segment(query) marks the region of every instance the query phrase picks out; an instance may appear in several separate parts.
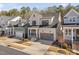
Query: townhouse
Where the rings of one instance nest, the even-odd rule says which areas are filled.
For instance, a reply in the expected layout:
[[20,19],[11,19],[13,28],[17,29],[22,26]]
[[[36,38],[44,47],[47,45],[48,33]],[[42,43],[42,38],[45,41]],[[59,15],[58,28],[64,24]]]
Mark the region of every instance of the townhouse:
[[15,17],[17,16],[14,17],[7,22],[7,26],[5,28],[5,35],[9,37],[11,37],[15,36],[15,28],[19,26],[17,25],[21,22],[22,18],[19,16]]
[[59,13],[55,13],[51,14],[52,13],[48,14],[43,14],[37,13],[33,13],[29,19],[30,28],[29,26],[28,29],[28,37],[30,40],[40,42],[46,44],[52,44],[56,39],[57,41],[59,34],[60,36],[61,30],[61,17]]
[[72,45],[72,49],[74,49],[79,50],[79,45],[78,47],[79,43],[79,14],[76,10],[72,9],[66,14],[65,14],[64,18],[63,29],[63,35],[65,42],[67,42],[71,47]]
[[21,39],[27,38],[27,32],[28,34],[27,30],[28,31],[29,24],[27,20],[23,19],[20,21],[22,22],[17,25],[19,26],[15,28],[15,37]]

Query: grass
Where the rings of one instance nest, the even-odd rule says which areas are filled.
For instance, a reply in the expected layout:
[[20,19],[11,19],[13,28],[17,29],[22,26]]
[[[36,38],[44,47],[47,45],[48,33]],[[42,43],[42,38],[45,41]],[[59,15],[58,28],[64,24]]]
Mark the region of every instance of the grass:
[[31,41],[27,40],[23,41],[16,42],[16,43],[24,45],[29,46],[31,45]]
[[21,50],[26,48],[16,44],[11,44],[7,46],[11,47],[16,48]]
[[58,52],[59,54],[59,51],[63,51],[64,53],[62,54],[68,55],[72,55],[73,53],[65,49],[60,48],[52,46],[49,46],[48,51]]

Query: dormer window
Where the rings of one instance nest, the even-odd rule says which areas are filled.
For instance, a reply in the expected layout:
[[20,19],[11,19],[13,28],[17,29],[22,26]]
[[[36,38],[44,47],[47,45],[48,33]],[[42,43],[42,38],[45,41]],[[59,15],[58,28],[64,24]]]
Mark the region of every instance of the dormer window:
[[67,19],[67,17],[64,17],[64,19]]
[[32,16],[35,17],[35,14]]
[[75,20],[76,18],[74,17],[70,17],[70,22],[75,22]]
[[75,20],[72,21],[75,22]]
[[75,22],[75,17],[73,17],[73,22]]
[[35,26],[36,25],[36,21],[32,21],[32,25]]

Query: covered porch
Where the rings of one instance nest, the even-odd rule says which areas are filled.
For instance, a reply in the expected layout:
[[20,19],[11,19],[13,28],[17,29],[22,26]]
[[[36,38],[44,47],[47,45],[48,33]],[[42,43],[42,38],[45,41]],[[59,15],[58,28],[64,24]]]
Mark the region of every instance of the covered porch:
[[28,38],[32,40],[33,39],[38,39],[39,36],[38,35],[39,33],[38,32],[39,28],[35,28],[29,27],[28,30]]
[[74,26],[76,27],[63,27],[63,34],[65,41],[71,41],[69,43],[71,44],[72,48],[72,49],[77,50],[79,50],[79,27],[77,26],[78,27]]

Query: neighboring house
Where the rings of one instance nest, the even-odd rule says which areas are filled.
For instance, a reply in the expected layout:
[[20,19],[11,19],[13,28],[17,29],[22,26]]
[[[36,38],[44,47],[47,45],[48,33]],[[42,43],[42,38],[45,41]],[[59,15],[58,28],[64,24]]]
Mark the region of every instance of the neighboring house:
[[65,42],[66,42],[71,46],[72,46],[73,49],[75,49],[79,50],[79,14],[76,10],[72,9],[64,16],[63,30],[63,35]]
[[0,25],[2,28],[3,33],[4,31],[4,35],[9,36],[14,36],[14,27],[16,27],[19,22],[20,24],[21,18],[20,16],[0,16]]
[[45,14],[33,13],[29,19],[30,28],[29,26],[28,29],[28,38],[32,40],[36,39],[38,41],[42,43],[49,44],[53,43],[57,38],[58,40],[58,35],[60,35],[60,30],[61,26],[60,28],[61,24],[60,26],[61,22],[61,17],[59,13],[47,14]]
[[15,16],[0,16],[0,26],[5,28],[8,24],[8,21],[13,20],[11,19],[15,18]]

